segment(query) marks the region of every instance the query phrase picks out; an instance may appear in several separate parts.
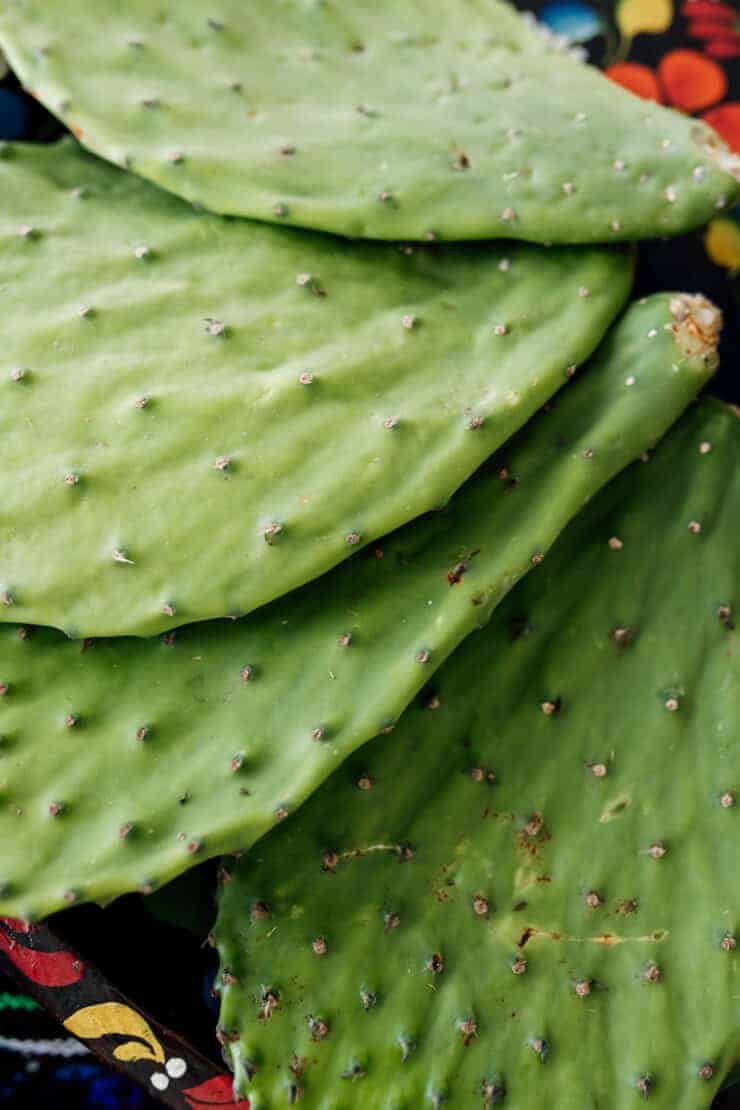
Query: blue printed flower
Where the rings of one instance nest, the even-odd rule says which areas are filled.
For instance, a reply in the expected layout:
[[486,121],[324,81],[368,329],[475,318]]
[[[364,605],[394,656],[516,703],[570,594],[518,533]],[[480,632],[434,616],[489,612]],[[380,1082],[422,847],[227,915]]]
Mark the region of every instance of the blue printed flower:
[[579,0],[555,0],[543,7],[538,14],[538,20],[543,23],[555,34],[575,43],[586,42],[602,32],[604,28],[603,20],[599,13]]

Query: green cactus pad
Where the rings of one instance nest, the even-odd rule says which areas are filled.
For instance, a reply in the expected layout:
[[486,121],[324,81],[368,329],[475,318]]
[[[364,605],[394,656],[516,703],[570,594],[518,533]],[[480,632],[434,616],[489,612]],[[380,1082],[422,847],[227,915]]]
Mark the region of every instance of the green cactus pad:
[[3,249],[3,349],[0,381],[0,619],[56,626],[71,636],[147,635],[200,619],[244,614],[324,572],[373,539],[440,504],[566,380],[566,368],[588,357],[628,295],[633,261],[625,248],[452,247],[365,245],[197,213],[180,201],[83,153],[71,140],[57,147],[7,147],[0,163],[0,233]]
[[630,309],[585,372],[496,459],[461,489],[445,510],[421,518],[318,581],[238,622],[211,622],[154,640],[118,639],[71,643],[52,630],[0,627],[0,881],[0,912],[33,918],[80,899],[104,901],[128,890],[148,890],[208,856],[246,847],[292,811],[357,747],[392,724],[464,636],[486,621],[497,602],[542,557],[567,522],[607,480],[661,435],[699,389],[716,361],[711,351],[718,313],[702,299],[660,296]]
[[707,221],[715,206],[730,205],[739,192],[740,162],[705,124],[632,96],[590,67],[548,51],[544,40],[507,5],[494,0],[379,0],[275,0],[253,4],[237,0],[102,3],[91,0],[5,0],[0,18],[0,43],[25,84],[92,150],[211,210],[356,236],[386,239],[520,238],[540,242],[597,242],[675,234]]
[[735,625],[739,593],[740,425],[735,412],[707,401],[683,419],[646,466],[638,464],[606,489],[563,535],[543,567],[513,590],[486,631],[471,637],[435,678],[436,710],[414,705],[391,738],[378,738],[339,769],[299,813],[238,864],[223,889],[216,937],[222,961],[221,1036],[252,1110],[298,1103],[307,1110],[448,1110],[502,1105],[517,1110],[632,1110],[643,1103],[667,1110],[706,1108],[740,1052],[740,891],[737,884],[740,697],[740,656]]

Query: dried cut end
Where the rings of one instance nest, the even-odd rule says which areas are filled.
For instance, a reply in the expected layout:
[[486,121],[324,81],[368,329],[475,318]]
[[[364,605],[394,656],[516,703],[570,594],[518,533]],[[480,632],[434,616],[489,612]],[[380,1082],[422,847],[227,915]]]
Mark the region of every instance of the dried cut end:
[[717,349],[722,323],[722,313],[710,300],[701,294],[692,294],[680,293],[671,298],[670,311],[674,321],[672,329],[675,340],[683,355],[690,358],[700,358],[714,368],[718,362]]

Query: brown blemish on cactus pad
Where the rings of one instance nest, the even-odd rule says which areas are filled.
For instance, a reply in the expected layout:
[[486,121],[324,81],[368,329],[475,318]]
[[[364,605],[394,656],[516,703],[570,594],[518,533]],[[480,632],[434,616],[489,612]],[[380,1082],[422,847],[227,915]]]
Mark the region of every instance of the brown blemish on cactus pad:
[[635,1083],[636,1089],[646,1100],[650,1095],[654,1086],[654,1081],[651,1075],[646,1073],[638,1077]]
[[462,578],[468,569],[469,564],[466,562],[458,562],[447,574],[447,580],[450,585],[461,583]]
[[518,948],[523,948],[529,941],[533,937],[537,935],[537,930],[533,927],[526,927],[517,943]]

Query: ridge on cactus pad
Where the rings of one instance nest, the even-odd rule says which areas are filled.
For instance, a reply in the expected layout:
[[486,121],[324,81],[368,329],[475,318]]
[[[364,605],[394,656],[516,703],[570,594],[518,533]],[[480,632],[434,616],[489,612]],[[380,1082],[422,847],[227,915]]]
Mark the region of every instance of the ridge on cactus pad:
[[0,376],[0,620],[54,625],[74,637],[154,633],[197,620],[243,614],[320,575],[377,537],[442,503],[566,381],[568,367],[587,359],[628,296],[633,263],[627,248],[539,248],[525,245],[405,246],[362,244],[199,213],[183,202],[86,154],[71,139],[55,147],[9,145],[0,151],[0,214],[5,312]]
[[101,4],[95,0],[5,0],[0,18],[0,44],[21,79],[91,150],[187,199],[220,212],[355,236],[395,240],[513,238],[542,242],[601,242],[676,234],[708,221],[716,207],[730,206],[740,193],[740,162],[708,125],[633,96],[593,69],[557,52],[507,4],[492,0],[270,0],[262,3],[127,0]]
[[740,1054],[740,891],[737,884],[740,697],[738,635],[740,491],[740,425],[736,412],[709,400],[687,414],[646,464],[637,464],[605,489],[563,534],[540,571],[527,577],[498,608],[488,629],[470,637],[435,678],[436,711],[414,704],[391,737],[379,737],[345,763],[300,811],[227,872],[216,932],[221,961],[221,1038],[253,1110],[295,1103],[310,1110],[413,1110],[504,1106],[513,1110],[632,1110],[646,1100],[657,1110],[707,1109]]
[[0,626],[0,913],[31,919],[82,900],[107,901],[129,890],[149,891],[209,856],[245,848],[294,811],[352,751],[380,732],[390,731],[405,707],[425,687],[429,717],[435,717],[434,672],[464,637],[486,622],[495,606],[519,578],[541,562],[558,534],[596,491],[662,435],[713,371],[719,312],[701,297],[659,295],[630,308],[581,375],[440,511],[416,520],[323,578],[237,622],[210,622],[153,640],[123,638],[74,642],[47,628]]

